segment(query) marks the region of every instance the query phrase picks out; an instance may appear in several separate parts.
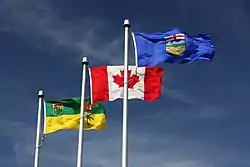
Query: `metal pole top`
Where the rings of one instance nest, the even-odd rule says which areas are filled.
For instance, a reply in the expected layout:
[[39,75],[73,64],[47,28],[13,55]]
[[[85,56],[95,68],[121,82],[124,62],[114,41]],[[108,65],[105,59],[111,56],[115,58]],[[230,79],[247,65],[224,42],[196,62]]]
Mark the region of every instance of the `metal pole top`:
[[38,95],[39,98],[43,98],[44,96],[43,91],[41,90],[39,90]]
[[87,66],[88,62],[87,57],[83,57],[82,62],[82,64],[86,64]]
[[130,23],[128,19],[125,19],[124,22],[123,27],[126,28],[126,27],[130,28],[131,27]]

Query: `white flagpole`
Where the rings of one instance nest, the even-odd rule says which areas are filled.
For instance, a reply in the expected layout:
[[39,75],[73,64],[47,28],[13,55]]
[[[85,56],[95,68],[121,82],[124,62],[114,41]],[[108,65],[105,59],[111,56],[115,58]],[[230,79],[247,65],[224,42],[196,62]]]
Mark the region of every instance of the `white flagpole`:
[[80,126],[79,130],[78,147],[77,163],[77,167],[82,167],[82,162],[83,156],[82,158],[83,143],[84,127],[84,109],[85,95],[85,91],[86,75],[86,71],[88,63],[87,58],[88,57],[83,57],[82,62],[82,80],[81,101],[80,118]]
[[40,140],[41,124],[41,112],[42,108],[43,100],[44,95],[42,90],[40,90],[38,94],[39,101],[38,106],[37,119],[37,123],[36,138],[36,143],[35,147],[36,145],[35,151],[34,166],[34,167],[38,167],[39,165],[39,158],[40,144]]
[[124,80],[123,105],[123,118],[122,135],[122,167],[127,167],[128,165],[128,144],[127,137],[128,139],[127,128],[127,111],[128,93],[128,45],[129,31],[131,27],[128,19],[127,18],[124,22],[123,26],[125,30],[124,50]]

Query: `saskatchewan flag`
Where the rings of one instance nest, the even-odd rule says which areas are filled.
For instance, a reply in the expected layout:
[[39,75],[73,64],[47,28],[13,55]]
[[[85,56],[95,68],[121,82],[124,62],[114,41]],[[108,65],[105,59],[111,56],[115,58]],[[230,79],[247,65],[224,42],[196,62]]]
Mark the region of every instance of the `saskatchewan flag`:
[[[81,99],[79,98],[70,98],[72,99],[67,99],[52,101],[45,101],[45,111],[44,130],[44,134],[46,134],[65,129],[79,129],[80,121],[80,115]],[[91,104],[91,102],[90,98],[86,98],[88,99],[85,99],[84,114],[84,130],[103,130],[105,126],[106,122],[105,114],[105,110],[102,104],[101,103]]]

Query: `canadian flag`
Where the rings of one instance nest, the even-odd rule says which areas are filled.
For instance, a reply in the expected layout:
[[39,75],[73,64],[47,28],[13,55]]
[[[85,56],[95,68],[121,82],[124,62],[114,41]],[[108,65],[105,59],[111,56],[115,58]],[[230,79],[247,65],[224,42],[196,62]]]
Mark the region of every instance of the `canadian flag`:
[[[91,87],[91,96],[94,103],[104,101],[113,101],[120,98],[123,98],[124,76],[124,66],[102,66],[98,67],[89,68]],[[161,94],[161,89],[162,81],[163,69],[159,67],[143,67],[129,66],[128,75],[128,99],[139,99],[147,101],[151,101],[155,100],[159,98]]]

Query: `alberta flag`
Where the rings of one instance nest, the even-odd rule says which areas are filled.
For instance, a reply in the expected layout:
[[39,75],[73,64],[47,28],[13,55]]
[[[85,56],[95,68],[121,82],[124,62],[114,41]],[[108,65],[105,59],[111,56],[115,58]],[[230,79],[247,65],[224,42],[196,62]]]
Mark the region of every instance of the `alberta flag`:
[[[93,103],[104,101],[113,101],[120,98],[123,98],[124,76],[124,66],[102,66],[98,67],[90,68],[91,92]],[[151,102],[159,98],[161,94],[162,77],[163,73],[163,69],[159,67],[143,67],[129,66],[128,71],[128,99],[139,99]]]
[[214,45],[213,45],[209,34],[199,34],[196,36],[191,36],[177,28],[175,28],[168,31],[159,33],[142,33],[138,32],[134,33],[134,43],[137,57],[138,65],[139,67],[146,66],[154,66],[162,62],[166,62],[174,64],[183,64],[193,62],[197,60],[203,60],[210,61],[214,59],[215,51]]

